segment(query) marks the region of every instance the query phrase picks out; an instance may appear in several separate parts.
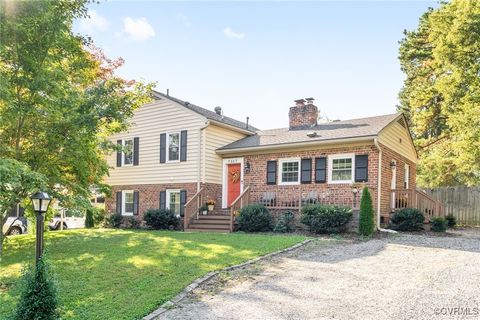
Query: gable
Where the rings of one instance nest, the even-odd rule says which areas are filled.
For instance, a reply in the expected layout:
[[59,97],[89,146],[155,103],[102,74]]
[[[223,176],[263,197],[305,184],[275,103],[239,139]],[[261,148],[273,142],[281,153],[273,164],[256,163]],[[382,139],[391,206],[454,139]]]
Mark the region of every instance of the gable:
[[394,121],[393,121],[382,130],[381,131],[378,136],[378,140],[379,142],[392,150],[397,152],[402,155],[406,158],[415,163],[417,162],[417,154],[410,133],[406,120],[403,115],[398,118]]

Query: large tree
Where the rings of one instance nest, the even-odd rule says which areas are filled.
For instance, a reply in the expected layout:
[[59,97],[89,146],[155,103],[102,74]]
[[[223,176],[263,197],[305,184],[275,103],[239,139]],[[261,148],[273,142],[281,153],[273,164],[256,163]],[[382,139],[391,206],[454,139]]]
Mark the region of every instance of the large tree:
[[450,2],[442,2],[437,9],[430,9],[420,18],[417,30],[405,31],[405,37],[400,43],[400,59],[402,71],[406,74],[406,80],[400,94],[400,103],[399,110],[404,111],[408,116],[420,159],[418,176],[420,185],[428,187],[445,186],[462,184],[471,185],[480,183],[480,1],[471,0],[454,0]]

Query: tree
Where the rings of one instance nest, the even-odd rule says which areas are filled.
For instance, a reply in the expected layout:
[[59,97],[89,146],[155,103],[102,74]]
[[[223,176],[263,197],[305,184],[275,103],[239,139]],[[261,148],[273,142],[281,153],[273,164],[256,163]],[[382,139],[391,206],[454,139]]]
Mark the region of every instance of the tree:
[[406,114],[409,121],[414,139],[420,158],[417,184],[428,187],[446,186],[462,184],[471,185],[480,183],[480,108],[480,2],[471,0],[454,0],[450,2],[444,2],[436,9],[430,9],[420,17],[418,28],[413,31],[405,31],[405,37],[401,40],[399,57],[402,70],[407,76],[399,96],[401,104],[398,108]]
[[371,236],[373,233],[375,228],[374,217],[374,213],[371,195],[369,191],[368,187],[364,187],[362,191],[360,206],[359,230],[360,235],[367,236]]

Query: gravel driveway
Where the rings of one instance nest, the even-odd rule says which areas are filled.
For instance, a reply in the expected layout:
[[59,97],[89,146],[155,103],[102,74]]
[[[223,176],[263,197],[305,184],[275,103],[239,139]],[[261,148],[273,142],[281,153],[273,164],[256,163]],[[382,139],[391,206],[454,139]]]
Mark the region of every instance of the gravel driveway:
[[212,294],[204,290],[162,315],[162,319],[360,319],[480,319],[480,231],[471,231],[442,237],[419,235],[389,235],[384,238],[364,242],[348,240],[344,241],[315,241],[296,251],[261,263],[243,271],[246,275],[229,281]]

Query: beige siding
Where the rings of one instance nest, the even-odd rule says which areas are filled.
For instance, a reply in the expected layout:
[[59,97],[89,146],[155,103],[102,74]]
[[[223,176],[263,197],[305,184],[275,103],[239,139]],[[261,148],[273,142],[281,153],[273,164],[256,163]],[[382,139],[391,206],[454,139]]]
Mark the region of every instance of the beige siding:
[[222,157],[216,154],[215,150],[237,140],[244,138],[246,134],[241,133],[214,125],[209,125],[204,131],[204,137],[205,159],[202,164],[203,168],[203,174],[204,182],[222,184],[222,176],[223,172],[222,163]]
[[400,154],[409,160],[415,163],[417,162],[417,156],[407,128],[403,127],[397,120],[387,126],[380,132],[379,137],[379,142],[386,146],[392,150]]
[[[109,176],[105,182],[112,185],[128,185],[198,182],[199,138],[200,128],[205,125],[206,118],[170,101],[164,99],[144,106],[138,109],[132,119],[132,125],[128,132],[123,133],[112,136],[111,140],[115,142],[120,139],[139,137],[139,166],[116,167],[116,154],[111,154],[108,158],[108,163],[111,168]],[[160,149],[160,133],[177,132],[187,129],[187,161],[161,164],[159,159]]]

